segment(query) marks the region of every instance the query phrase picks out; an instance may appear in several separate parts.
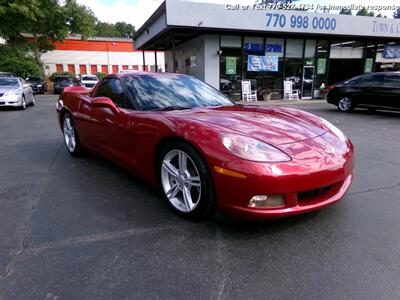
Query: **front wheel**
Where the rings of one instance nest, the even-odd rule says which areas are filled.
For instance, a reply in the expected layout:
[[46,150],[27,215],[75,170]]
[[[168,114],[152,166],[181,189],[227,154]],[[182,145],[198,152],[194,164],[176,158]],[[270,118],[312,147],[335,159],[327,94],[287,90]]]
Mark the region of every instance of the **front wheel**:
[[354,108],[352,100],[348,97],[342,97],[338,102],[337,106],[338,106],[339,111],[344,112],[348,112],[352,110]]
[[22,96],[22,102],[20,108],[21,110],[25,110],[27,106],[25,96]]
[[164,195],[169,204],[176,213],[189,219],[196,220],[203,219],[210,214],[214,207],[215,200],[215,196],[212,178],[207,166],[205,162],[198,152],[186,143],[176,142],[166,147],[161,154],[158,166],[159,175]]
[[31,106],[35,106],[35,99],[33,96],[32,99]]
[[63,133],[65,145],[69,153],[73,156],[80,156],[83,152],[74,123],[72,117],[73,116],[69,113],[65,113],[63,117]]

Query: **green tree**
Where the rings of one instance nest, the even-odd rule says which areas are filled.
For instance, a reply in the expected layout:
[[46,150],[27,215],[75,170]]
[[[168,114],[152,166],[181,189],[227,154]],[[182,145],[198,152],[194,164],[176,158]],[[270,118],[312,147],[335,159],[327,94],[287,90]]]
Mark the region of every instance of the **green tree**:
[[400,7],[398,8],[396,8],[398,9],[394,11],[393,17],[399,19],[400,19]]
[[373,11],[369,12],[368,11],[365,7],[364,7],[355,14],[358,16],[369,16],[373,17],[374,16],[374,12]]
[[352,15],[352,11],[353,10],[349,9],[342,8],[340,12],[339,13],[339,14],[348,15]]
[[376,16],[376,17],[381,18],[384,16],[380,13],[377,15]]
[[1,71],[14,73],[19,76],[24,78],[30,76],[37,76],[41,75],[41,71],[32,53],[33,53],[30,45],[16,41],[16,42],[0,45],[0,69]]
[[0,28],[0,35],[10,42],[21,39],[22,37],[21,33],[31,33],[33,37],[32,46],[34,56],[43,73],[44,71],[41,61],[41,55],[45,52],[55,48],[50,41],[63,41],[69,33],[74,34],[81,34],[83,39],[93,35],[96,18],[90,9],[83,5],[77,4],[76,0],[66,0],[62,1],[54,0],[0,0],[0,17],[1,21]]
[[108,23],[99,21],[99,22],[96,23],[95,30],[95,36],[104,37],[120,37],[120,34],[113,24]]
[[132,38],[135,32],[135,27],[131,24],[129,24],[125,22],[117,22],[116,24],[115,22],[115,27],[117,30],[121,35],[121,37],[128,38]]
[[115,37],[128,38],[132,38],[134,33],[135,33],[135,27],[131,24],[129,24],[125,22],[118,22],[114,24],[111,23],[101,22],[100,21],[96,23],[95,31],[95,35],[97,36],[106,37]]

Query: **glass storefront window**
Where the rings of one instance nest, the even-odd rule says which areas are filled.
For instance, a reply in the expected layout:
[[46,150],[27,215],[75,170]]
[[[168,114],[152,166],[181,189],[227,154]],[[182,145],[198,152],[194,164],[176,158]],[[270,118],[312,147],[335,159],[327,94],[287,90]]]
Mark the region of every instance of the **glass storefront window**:
[[314,93],[315,97],[320,97],[324,96],[320,93],[321,87],[322,85],[327,86],[328,82],[328,70],[329,56],[328,58],[329,50],[330,46],[328,41],[326,40],[318,40],[317,44],[316,59],[316,69],[315,74],[316,78],[314,84]]
[[306,40],[305,51],[305,55],[304,55],[306,59],[309,58],[314,58],[315,56],[316,44],[316,40]]
[[227,48],[221,47],[220,64],[220,91],[225,94],[233,100],[241,100],[241,90],[242,68],[242,63],[241,59],[242,55],[242,51],[241,47],[237,48]]
[[303,56],[303,48],[304,40],[302,39],[287,39],[286,44],[286,57],[289,58],[302,58]]
[[266,38],[265,51],[265,55],[277,56],[280,58],[284,57],[283,56],[284,50],[284,39],[282,38]]
[[331,45],[330,52],[330,62],[329,83],[334,83],[351,78],[364,72],[364,52],[365,46],[363,41],[347,40],[334,40]]
[[241,48],[241,37],[239,36],[223,36],[222,34],[221,39],[221,47],[224,48]]
[[263,72],[259,71],[248,71],[248,55],[263,56],[264,54],[264,39],[261,37],[244,37],[243,52],[243,79],[250,80],[251,82],[252,90],[256,90],[258,91],[262,90],[263,84]]

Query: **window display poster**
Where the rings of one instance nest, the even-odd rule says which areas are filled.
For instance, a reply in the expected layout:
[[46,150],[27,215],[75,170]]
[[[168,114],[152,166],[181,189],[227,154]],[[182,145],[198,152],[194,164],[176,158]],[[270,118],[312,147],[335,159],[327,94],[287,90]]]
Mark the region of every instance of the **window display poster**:
[[251,72],[264,71],[269,71],[273,72],[278,71],[278,56],[259,56],[249,55],[248,58],[247,71]]
[[226,59],[226,75],[236,75],[236,62],[237,58],[235,57],[231,57],[227,56]]
[[373,60],[373,58],[367,58],[365,62],[364,71],[365,73],[369,73],[372,72]]
[[317,62],[317,74],[320,75],[325,74],[326,70],[326,58],[319,58]]

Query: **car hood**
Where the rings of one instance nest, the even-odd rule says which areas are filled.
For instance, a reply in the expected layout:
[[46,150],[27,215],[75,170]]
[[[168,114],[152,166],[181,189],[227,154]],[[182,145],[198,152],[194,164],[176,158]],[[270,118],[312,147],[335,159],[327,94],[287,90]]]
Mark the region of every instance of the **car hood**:
[[18,87],[1,86],[0,86],[0,93],[13,92],[18,93],[16,92],[21,92],[20,88]]
[[283,108],[259,108],[252,106],[234,106],[230,107],[209,108],[188,110],[183,113],[185,119],[190,120],[197,121],[218,127],[218,132],[230,131],[248,136],[275,145],[282,145],[314,138],[323,134],[327,131],[320,122],[319,118],[315,116],[297,109]]

